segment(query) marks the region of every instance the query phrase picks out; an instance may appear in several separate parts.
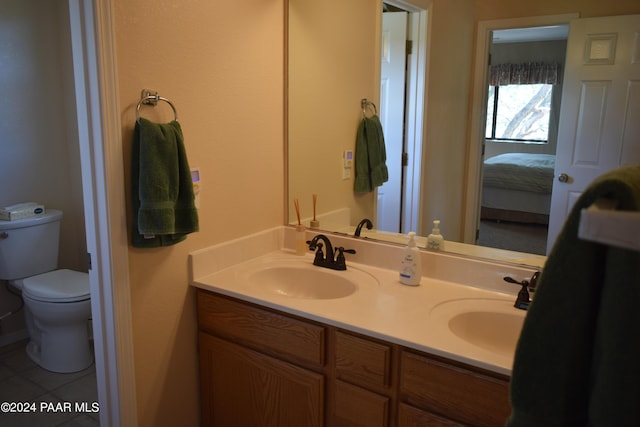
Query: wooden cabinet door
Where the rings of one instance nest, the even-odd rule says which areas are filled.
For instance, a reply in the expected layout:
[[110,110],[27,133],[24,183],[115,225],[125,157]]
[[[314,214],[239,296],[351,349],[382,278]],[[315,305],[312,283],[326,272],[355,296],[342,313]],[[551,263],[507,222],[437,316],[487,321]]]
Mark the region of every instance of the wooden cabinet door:
[[339,427],[385,427],[389,425],[390,398],[386,397],[347,383],[340,381],[336,381],[335,390],[335,412],[332,417],[332,425]]
[[199,338],[200,376],[202,419],[202,426],[239,427],[276,427],[323,426],[323,413],[324,379],[321,375],[201,332]]

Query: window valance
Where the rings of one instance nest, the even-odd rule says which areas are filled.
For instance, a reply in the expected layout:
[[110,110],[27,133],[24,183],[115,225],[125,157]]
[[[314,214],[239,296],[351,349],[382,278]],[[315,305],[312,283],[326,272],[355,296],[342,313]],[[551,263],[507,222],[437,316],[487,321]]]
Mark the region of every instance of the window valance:
[[508,64],[504,64],[494,65],[490,67],[490,86],[516,85],[531,84],[556,84],[560,82],[560,69],[561,67],[559,63],[552,63],[530,62],[532,63]]

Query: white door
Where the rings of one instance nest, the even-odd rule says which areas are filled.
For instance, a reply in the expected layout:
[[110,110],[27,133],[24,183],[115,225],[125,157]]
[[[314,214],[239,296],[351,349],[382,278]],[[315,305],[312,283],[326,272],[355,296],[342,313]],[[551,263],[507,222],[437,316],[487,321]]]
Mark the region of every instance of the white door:
[[571,20],[567,49],[555,175],[552,196],[547,247],[548,254],[560,231],[571,208],[579,196],[596,177],[621,165],[640,164],[640,15],[622,16]]
[[402,175],[403,171],[402,162],[404,126],[406,47],[407,31],[407,12],[383,13],[381,86],[380,103],[380,118],[384,133],[387,159],[386,163],[389,174],[389,180],[377,189],[377,211],[375,227],[380,230],[392,232],[400,232],[402,193]]

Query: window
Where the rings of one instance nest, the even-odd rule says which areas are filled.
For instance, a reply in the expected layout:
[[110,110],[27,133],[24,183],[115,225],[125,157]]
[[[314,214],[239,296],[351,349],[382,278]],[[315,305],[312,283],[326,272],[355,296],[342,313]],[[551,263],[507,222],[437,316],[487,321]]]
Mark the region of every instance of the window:
[[538,143],[547,143],[549,136],[549,128],[553,84],[515,84],[500,86],[489,86],[486,131],[485,137],[488,139],[507,142]]

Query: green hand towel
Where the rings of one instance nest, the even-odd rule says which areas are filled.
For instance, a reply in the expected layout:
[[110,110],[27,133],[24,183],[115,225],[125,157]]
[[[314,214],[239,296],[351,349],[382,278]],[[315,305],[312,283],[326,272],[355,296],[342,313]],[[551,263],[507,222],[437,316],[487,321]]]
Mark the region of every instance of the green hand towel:
[[132,150],[132,193],[134,214],[132,244],[136,247],[155,247],[171,245],[184,240],[187,234],[198,231],[199,227],[197,212],[194,203],[194,196],[190,170],[184,145],[182,130],[177,120],[164,124],[158,124],[142,118],[136,123],[134,142]]
[[383,131],[378,116],[374,115],[375,116],[363,118],[359,126],[357,134],[355,158],[355,178],[354,189],[356,193],[372,192],[375,187],[377,187],[388,181],[388,170],[386,164],[386,151]]
[[507,422],[507,426],[640,426],[640,362],[640,341],[637,330],[640,323],[640,252],[628,250],[582,240],[577,237],[581,209],[589,207],[599,198],[618,200],[618,210],[640,211],[640,167],[635,166],[616,169],[596,179],[579,198],[566,221],[544,267],[516,349],[510,391],[512,414]]

